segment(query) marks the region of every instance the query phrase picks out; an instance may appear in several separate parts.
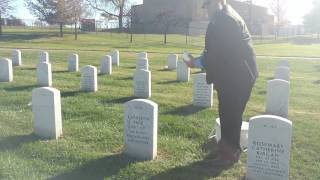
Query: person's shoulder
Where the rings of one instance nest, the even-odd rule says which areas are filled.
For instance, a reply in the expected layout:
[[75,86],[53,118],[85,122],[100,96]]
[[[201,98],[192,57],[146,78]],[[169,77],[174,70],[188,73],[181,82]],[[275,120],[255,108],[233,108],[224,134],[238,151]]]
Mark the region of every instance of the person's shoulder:
[[235,26],[240,26],[244,24],[244,20],[243,19],[230,5],[226,5],[219,13],[217,18],[219,23],[231,26],[237,25]]

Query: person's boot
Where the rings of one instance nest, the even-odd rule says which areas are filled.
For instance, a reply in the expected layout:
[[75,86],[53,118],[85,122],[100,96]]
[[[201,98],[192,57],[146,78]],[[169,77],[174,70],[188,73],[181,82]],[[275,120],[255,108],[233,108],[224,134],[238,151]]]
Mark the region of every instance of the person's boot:
[[213,160],[213,165],[219,167],[226,168],[231,166],[239,162],[241,151],[242,150],[238,149],[232,147],[222,140],[221,140],[218,145],[218,154],[217,158]]

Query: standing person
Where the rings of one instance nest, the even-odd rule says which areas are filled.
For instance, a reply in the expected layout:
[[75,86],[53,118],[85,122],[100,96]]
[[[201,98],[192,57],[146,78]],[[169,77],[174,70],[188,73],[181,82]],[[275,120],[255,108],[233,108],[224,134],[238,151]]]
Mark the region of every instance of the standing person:
[[244,21],[236,11],[231,6],[227,4],[226,0],[204,0],[203,8],[207,9],[210,22],[207,29],[205,40],[205,49],[202,55],[198,58],[194,58],[190,56],[191,61],[185,61],[189,67],[204,68],[207,74],[206,78],[208,84],[213,83],[217,91],[219,103],[219,112],[221,127],[221,139],[218,144],[218,156],[214,161],[215,165],[222,166],[226,166],[234,164],[239,160],[241,151],[240,142],[240,137],[242,121],[242,117],[247,103],[250,97],[252,89],[258,76],[255,53],[252,47],[252,43],[251,36]]

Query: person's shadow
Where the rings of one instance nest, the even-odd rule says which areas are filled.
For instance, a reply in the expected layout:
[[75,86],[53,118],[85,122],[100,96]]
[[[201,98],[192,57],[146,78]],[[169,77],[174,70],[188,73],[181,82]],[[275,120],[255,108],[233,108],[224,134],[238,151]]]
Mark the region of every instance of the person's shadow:
[[107,177],[113,178],[112,177],[112,176],[118,174],[121,169],[125,168],[132,163],[136,162],[136,160],[129,157],[124,154],[114,154],[116,155],[112,155],[98,159],[90,161],[82,166],[70,171],[56,176],[48,179],[51,180],[74,180],[72,179],[79,180],[101,180]]
[[41,138],[32,133],[33,134],[22,135],[18,135],[6,137],[0,140],[0,152],[9,151],[14,150],[19,148],[24,144],[26,144],[40,140],[41,140]]
[[[219,167],[214,165],[214,158],[217,157],[217,145],[215,141],[216,140],[209,140],[207,143],[202,146],[203,152],[204,150],[207,154],[201,161],[197,161],[187,165],[188,166],[182,166],[174,168],[149,178],[151,180],[200,180],[212,178],[217,177],[224,171],[232,167],[233,166],[227,167]],[[239,177],[239,180],[245,179],[244,178],[244,177]]]

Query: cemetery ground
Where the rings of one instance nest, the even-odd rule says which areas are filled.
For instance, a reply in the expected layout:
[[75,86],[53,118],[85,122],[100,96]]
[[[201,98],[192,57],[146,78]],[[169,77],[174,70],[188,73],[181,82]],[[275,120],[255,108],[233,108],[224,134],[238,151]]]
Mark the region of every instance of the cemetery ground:
[[[216,147],[208,138],[218,115],[216,93],[214,97],[214,105],[212,109],[204,109],[192,107],[192,75],[189,83],[176,83],[176,72],[165,70],[168,54],[172,52],[181,53],[185,50],[189,50],[194,54],[200,54],[202,41],[194,40],[193,44],[186,47],[183,43],[183,38],[176,36],[170,36],[170,43],[165,46],[161,44],[161,36],[149,35],[145,40],[143,35],[135,35],[134,43],[130,44],[126,35],[81,34],[78,41],[74,41],[72,35],[66,35],[64,39],[31,33],[11,38],[0,39],[0,56],[11,58],[13,49],[21,49],[23,66],[14,68],[14,81],[10,83],[0,83],[0,179],[212,179],[240,179],[245,177],[247,156],[244,152],[241,157],[242,164],[238,164],[227,170],[222,170],[212,167],[209,160],[212,156]],[[290,179],[299,180],[309,179],[314,180],[320,179],[320,125],[319,121],[320,113],[320,60],[304,60],[304,57],[320,57],[320,45],[310,45],[292,44],[288,42],[259,44],[255,45],[258,55],[285,56],[295,56],[289,60],[291,68],[291,88],[289,112],[289,118],[293,123],[293,133],[290,172]],[[133,98],[133,74],[135,70],[136,53],[142,51],[149,52],[150,69],[152,74],[152,95],[150,99],[159,105],[158,140],[158,155],[155,161],[138,161],[122,154],[124,142],[124,109],[123,104]],[[61,91],[63,131],[63,137],[58,140],[42,140],[33,134],[33,117],[31,107],[31,92],[36,86],[36,65],[39,60],[39,50],[47,50],[50,54],[50,60],[53,70],[53,87]],[[72,53],[79,53],[80,68],[90,64],[99,68],[100,59],[114,49],[118,49],[120,53],[120,67],[114,67],[112,76],[104,75],[98,75],[98,93],[88,93],[80,92],[80,73],[68,73],[67,68],[68,55]],[[267,81],[272,79],[274,70],[279,60],[265,57],[257,59],[260,75],[245,113],[244,121],[254,116],[264,114],[266,94]],[[193,75],[198,71],[192,70]],[[29,35],[35,36],[30,39]]]

